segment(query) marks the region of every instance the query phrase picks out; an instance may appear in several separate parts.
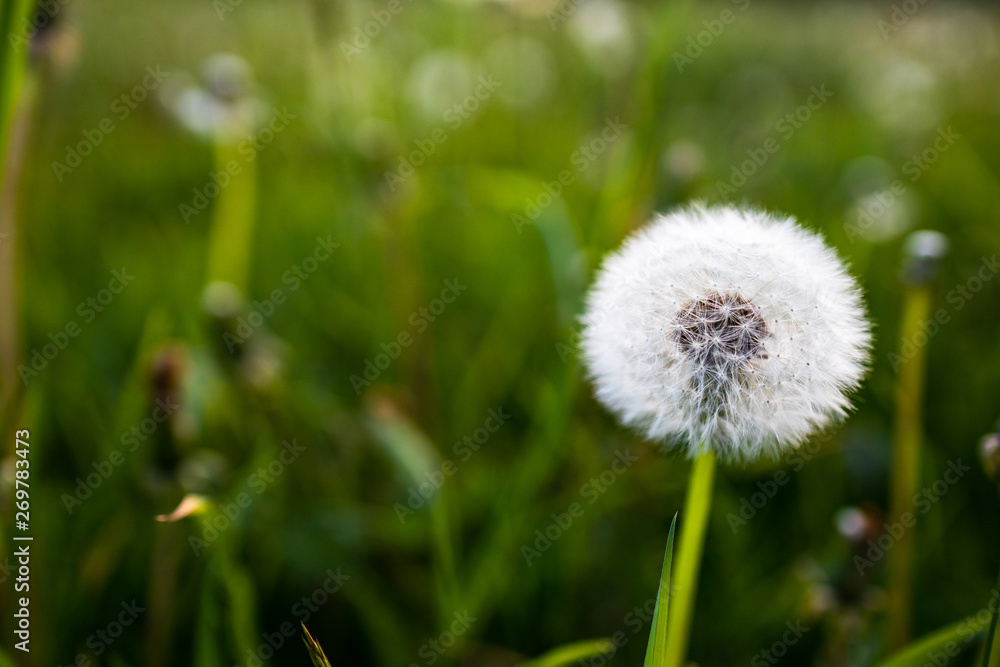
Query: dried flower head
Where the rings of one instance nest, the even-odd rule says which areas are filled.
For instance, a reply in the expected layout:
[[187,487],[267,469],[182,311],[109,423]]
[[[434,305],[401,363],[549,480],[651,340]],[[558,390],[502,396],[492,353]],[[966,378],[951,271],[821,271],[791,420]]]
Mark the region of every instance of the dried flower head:
[[867,366],[871,336],[858,286],[822,238],[799,227],[793,219],[729,207],[691,207],[663,216],[627,240],[621,249],[606,258],[588,298],[581,347],[600,401],[626,424],[640,430],[651,439],[686,445],[691,457],[707,446],[724,458],[750,460],[796,446],[816,430],[845,415],[850,405],[846,394],[858,387]]

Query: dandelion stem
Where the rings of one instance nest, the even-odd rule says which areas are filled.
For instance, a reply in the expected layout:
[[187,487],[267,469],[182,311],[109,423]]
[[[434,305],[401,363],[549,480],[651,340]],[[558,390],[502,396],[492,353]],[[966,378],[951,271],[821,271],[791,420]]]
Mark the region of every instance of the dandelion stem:
[[239,154],[236,146],[224,139],[218,138],[215,147],[215,162],[219,174],[231,171],[228,166],[232,163],[242,164],[241,172],[233,176],[227,185],[218,187],[220,191],[215,203],[215,209],[209,243],[208,266],[208,281],[226,280],[246,293],[253,234],[257,180],[255,162],[248,162]]
[[[912,509],[912,499],[916,493],[919,480],[922,398],[924,385],[925,345],[914,345],[928,316],[931,303],[930,288],[925,284],[909,286],[906,291],[901,331],[904,352],[913,352],[902,357],[897,386],[891,484],[890,521],[895,522]],[[888,555],[887,626],[887,647],[889,651],[899,650],[907,643],[909,636],[914,535],[911,527],[895,544]]]
[[671,592],[667,635],[665,667],[681,667],[684,663],[696,594],[705,534],[711,505],[716,456],[711,450],[705,449],[694,461],[686,497],[682,519],[676,570],[676,577],[671,578]]

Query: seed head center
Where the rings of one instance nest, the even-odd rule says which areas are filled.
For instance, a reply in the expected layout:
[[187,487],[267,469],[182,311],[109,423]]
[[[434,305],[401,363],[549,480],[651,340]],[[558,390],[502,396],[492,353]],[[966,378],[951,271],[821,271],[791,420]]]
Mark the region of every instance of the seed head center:
[[741,370],[755,358],[767,358],[764,343],[769,334],[764,318],[758,307],[738,294],[725,294],[710,292],[704,296],[683,304],[678,312],[674,325],[675,340],[683,352],[700,366],[722,372],[733,372]]

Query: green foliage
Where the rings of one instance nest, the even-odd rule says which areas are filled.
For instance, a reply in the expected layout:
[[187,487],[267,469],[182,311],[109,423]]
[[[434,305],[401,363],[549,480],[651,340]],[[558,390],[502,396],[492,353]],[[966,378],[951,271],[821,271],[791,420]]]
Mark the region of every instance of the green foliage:
[[304,635],[303,640],[309,652],[310,657],[314,667],[332,667],[322,648],[311,635],[306,627],[302,624],[302,628]]
[[[882,659],[884,564],[877,542],[887,523],[889,458],[902,294],[897,275],[903,229],[932,228],[948,234],[953,247],[932,287],[932,309],[948,316],[929,338],[922,452],[912,583],[912,635],[925,636],[984,607],[994,586],[1000,542],[997,490],[976,465],[976,443],[996,421],[998,281],[986,279],[967,299],[960,292],[1000,244],[996,221],[1000,144],[996,127],[997,15],[985,4],[955,12],[927,5],[886,38],[877,26],[892,10],[858,4],[569,2],[566,21],[551,21],[530,2],[409,2],[350,60],[344,50],[386,2],[92,0],[64,4],[50,62],[34,71],[37,95],[18,202],[17,253],[18,357],[25,365],[73,321],[81,331],[5,404],[0,425],[31,430],[32,531],[36,537],[31,594],[36,665],[66,665],[82,653],[95,665],[306,665],[298,628],[306,624],[337,665],[506,667],[592,637],[609,637],[616,650],[582,664],[639,665],[649,644],[666,539],[686,487],[687,462],[621,429],[596,403],[577,359],[577,315],[598,260],[656,211],[693,200],[750,202],[794,215],[838,247],[862,282],[878,335],[871,374],[848,421],[781,461],[718,469],[687,656],[702,665],[746,664],[798,622],[810,629],[788,649],[784,664],[873,664]],[[286,108],[296,117],[255,153],[235,153],[253,172],[185,221],[182,213],[220,170],[218,146],[183,129],[159,100],[217,51],[237,52],[253,66],[265,110]],[[93,639],[134,599],[146,611],[98,656]],[[172,74],[125,115],[114,104],[158,64]],[[106,118],[115,126],[68,175],[53,170]],[[675,59],[726,9],[734,18],[689,65]],[[837,532],[838,511],[860,507],[872,524],[856,543]],[[456,124],[448,113],[492,73],[501,84]],[[212,509],[171,522],[155,522],[193,492],[212,499]],[[206,283],[221,275],[241,283],[243,300],[206,299]],[[796,128],[786,120],[823,84],[834,94]],[[914,176],[914,162],[949,126],[960,136]],[[123,267],[134,279],[99,311],[89,304]],[[973,468],[939,497],[931,486],[958,460]],[[9,481],[0,475],[0,539],[10,545]],[[215,226],[221,200],[229,227],[248,235],[230,249]],[[905,189],[869,225],[863,219],[898,179]],[[628,450],[639,460],[609,483],[607,472],[616,452]],[[772,137],[781,147],[758,166],[752,159]],[[744,183],[728,194],[723,187],[750,160]],[[10,579],[0,587],[0,608],[12,608]],[[400,163],[421,162],[399,184]],[[11,638],[12,618],[3,614],[0,635]],[[159,402],[180,405],[160,421]]]
[[668,535],[660,581],[656,599],[655,609],[651,623],[651,629],[644,662],[644,667],[659,667],[666,664],[666,650],[671,591],[672,561],[677,514],[672,521]]

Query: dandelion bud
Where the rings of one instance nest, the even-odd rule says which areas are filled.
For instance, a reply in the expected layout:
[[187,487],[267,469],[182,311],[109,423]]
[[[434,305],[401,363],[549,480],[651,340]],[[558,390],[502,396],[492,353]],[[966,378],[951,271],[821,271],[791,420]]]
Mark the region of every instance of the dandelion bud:
[[243,296],[239,289],[231,283],[223,281],[215,281],[206,286],[202,294],[201,302],[202,308],[211,318],[219,320],[235,319],[243,311],[245,303]]
[[980,453],[981,460],[985,471],[988,477],[996,483],[1000,484],[1000,433],[995,432],[984,436],[981,442]]
[[254,76],[253,71],[249,63],[239,56],[228,53],[218,53],[212,55],[205,60],[202,66],[202,76],[206,89],[222,101],[231,103],[240,99],[252,91]]
[[839,534],[848,541],[854,543],[863,542],[869,535],[872,532],[868,514],[859,508],[855,507],[846,507],[838,511],[835,517],[836,526]]
[[188,362],[186,349],[180,343],[171,343],[158,350],[153,359],[149,375],[149,380],[153,403],[165,403],[170,404],[182,400],[183,386]]
[[950,245],[946,236],[936,231],[922,230],[911,233],[906,239],[904,245],[905,258],[901,272],[901,280],[905,283],[912,285],[922,285],[931,282],[937,274],[942,260],[947,253]]
[[264,118],[264,104],[256,93],[257,88],[252,67],[242,58],[233,54],[213,54],[204,62],[199,81],[181,71],[165,84],[160,93],[161,102],[184,127],[199,136],[229,142],[244,140]]
[[728,207],[692,207],[663,216],[627,240],[619,250],[606,258],[588,298],[582,341],[583,354],[599,400],[625,424],[636,428],[650,438],[684,446],[692,457],[706,447],[729,459],[751,460],[765,454],[776,456],[848,412],[847,393],[857,388],[866,370],[871,336],[858,286],[820,237],[797,226],[794,220]]
[[207,316],[207,323],[215,349],[221,359],[228,363],[243,356],[248,337],[254,330],[249,329],[245,317],[247,306],[244,296],[236,286],[226,281],[214,281],[205,287],[201,296],[201,309]]

